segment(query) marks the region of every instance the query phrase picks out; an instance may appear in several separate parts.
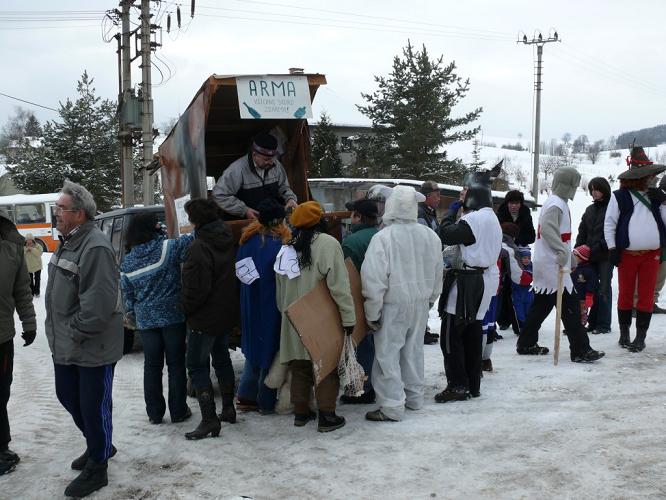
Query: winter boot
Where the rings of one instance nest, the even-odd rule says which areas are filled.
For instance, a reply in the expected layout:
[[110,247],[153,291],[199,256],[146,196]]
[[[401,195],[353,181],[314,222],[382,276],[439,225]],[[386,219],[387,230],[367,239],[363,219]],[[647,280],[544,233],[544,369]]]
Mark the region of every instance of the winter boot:
[[485,359],[483,360],[482,361],[482,371],[492,372],[493,371],[493,367],[491,359]]
[[305,426],[309,422],[313,420],[317,417],[316,413],[311,411],[306,412],[308,413],[295,413],[294,418],[294,426],[301,427]]
[[[74,460],[71,464],[71,468],[74,470],[82,471],[87,463],[89,456],[88,449],[84,453]],[[118,450],[112,445],[111,452],[109,456],[109,459],[115,456]]]
[[84,497],[101,488],[108,485],[107,464],[101,464],[97,463],[89,457],[81,473],[67,486],[64,492],[65,496],[79,498]]
[[16,466],[20,460],[19,456],[15,453],[7,448],[7,449],[0,451],[0,476],[11,472],[15,470]]
[[389,422],[396,422],[397,420],[391,418],[384,414],[381,410],[382,409],[378,409],[373,411],[367,412],[365,416],[366,420],[378,422],[388,421]]
[[638,311],[636,321],[636,336],[633,342],[628,346],[628,350],[635,353],[643,351],[646,347],[645,342],[646,335],[649,327],[652,314],[648,312]]
[[535,343],[534,345],[527,347],[517,347],[517,353],[521,355],[545,355],[549,353],[549,349],[546,347],[542,347]]
[[587,363],[595,361],[602,358],[606,353],[602,351],[597,351],[590,348],[588,351],[579,354],[571,353],[570,356],[572,362]]
[[443,403],[459,401],[464,401],[469,400],[471,396],[470,392],[466,389],[461,387],[454,388],[447,386],[443,391],[435,395],[435,401],[438,403]]
[[618,309],[618,322],[620,330],[620,337],[618,343],[622,348],[627,348],[630,344],[630,328],[632,321],[632,312],[629,310],[622,310]]
[[376,397],[375,392],[373,388],[369,389],[371,390],[365,391],[361,396],[351,396],[343,395],[340,397],[340,401],[345,404],[374,404]]
[[340,428],[344,426],[346,422],[344,417],[336,415],[334,411],[330,412],[320,411],[319,410],[318,432],[328,432],[333,431]]
[[220,421],[227,422],[232,424],[236,423],[236,410],[234,404],[234,384],[226,384],[221,381],[223,380],[218,378],[222,397],[222,410],[218,417]]
[[197,396],[202,416],[202,420],[195,430],[184,434],[188,440],[196,440],[204,438],[209,434],[213,437],[218,437],[221,429],[221,425],[215,411],[216,410],[212,387],[208,387],[207,389],[197,390]]
[[183,416],[173,418],[172,416],[171,421],[173,423],[178,423],[183,422],[189,419],[192,415],[191,409],[186,404],[186,410]]

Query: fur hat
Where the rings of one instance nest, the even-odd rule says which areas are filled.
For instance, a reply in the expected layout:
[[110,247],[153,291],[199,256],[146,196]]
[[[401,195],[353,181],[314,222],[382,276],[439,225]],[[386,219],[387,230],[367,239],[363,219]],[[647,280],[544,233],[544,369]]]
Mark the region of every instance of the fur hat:
[[591,253],[590,248],[588,245],[581,245],[575,248],[574,247],[573,254],[582,262],[588,262],[590,258]]
[[274,198],[267,198],[262,200],[257,207],[259,214],[258,219],[261,224],[265,226],[273,225],[273,221],[280,221],[285,218],[286,213],[283,205]]
[[253,152],[269,157],[274,157],[278,155],[278,149],[277,151],[278,144],[277,139],[272,135],[268,133],[263,132],[256,135],[253,140],[252,149]]
[[347,202],[345,205],[348,210],[356,212],[365,217],[374,218],[378,217],[378,210],[377,201],[363,198],[351,202]]
[[511,190],[506,193],[505,198],[505,200],[504,198],[505,203],[518,202],[522,204],[524,203],[524,196],[522,192],[518,190]]
[[291,214],[289,220],[290,224],[297,228],[310,228],[319,223],[324,213],[320,204],[315,201],[308,201],[297,206]]
[[34,241],[35,238],[34,237],[32,233],[26,233],[24,237],[26,241]]
[[639,179],[650,176],[657,175],[666,170],[666,166],[655,164],[648,158],[642,147],[635,146],[631,148],[630,156],[625,159],[629,168],[618,175],[618,179]]

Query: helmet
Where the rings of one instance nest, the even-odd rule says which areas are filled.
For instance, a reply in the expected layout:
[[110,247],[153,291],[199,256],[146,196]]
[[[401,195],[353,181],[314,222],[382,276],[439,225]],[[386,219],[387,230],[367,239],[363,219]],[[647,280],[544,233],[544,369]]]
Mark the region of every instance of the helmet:
[[479,184],[475,184],[468,187],[463,204],[463,209],[469,211],[479,210],[487,207],[492,208],[493,204],[491,190],[487,187]]

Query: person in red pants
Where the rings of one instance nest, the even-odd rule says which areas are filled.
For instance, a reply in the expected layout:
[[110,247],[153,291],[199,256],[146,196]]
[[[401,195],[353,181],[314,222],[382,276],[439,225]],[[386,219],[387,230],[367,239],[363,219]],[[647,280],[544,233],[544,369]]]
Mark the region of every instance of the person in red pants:
[[[666,170],[666,166],[652,164],[641,147],[633,147],[627,161],[629,169],[619,175],[620,189],[616,190],[610,200],[604,222],[605,239],[609,250],[611,263],[618,266],[619,293],[617,306],[620,331],[619,345],[633,352],[641,352],[645,347],[645,340],[653,311],[653,298],[657,274],[661,260],[661,249],[666,247],[666,195],[662,190],[655,188],[647,189],[653,182],[656,175]],[[632,320],[634,289],[638,289],[638,300],[636,304],[636,337],[630,342],[630,328]]]

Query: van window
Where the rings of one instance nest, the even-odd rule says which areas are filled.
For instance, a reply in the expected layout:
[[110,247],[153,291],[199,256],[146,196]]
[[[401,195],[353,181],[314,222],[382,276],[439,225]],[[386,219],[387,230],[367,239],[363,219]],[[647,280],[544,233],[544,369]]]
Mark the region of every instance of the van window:
[[123,216],[114,218],[113,223],[111,239],[111,242],[117,257],[121,256],[120,255],[123,225]]
[[15,219],[17,224],[46,223],[45,208],[43,203],[38,204],[19,204],[15,205]]
[[13,205],[0,205],[0,210],[4,211],[7,215],[8,214],[11,220],[14,221],[14,210]]
[[111,233],[113,221],[113,219],[109,218],[102,220],[102,224],[101,229],[104,234],[111,239]]

